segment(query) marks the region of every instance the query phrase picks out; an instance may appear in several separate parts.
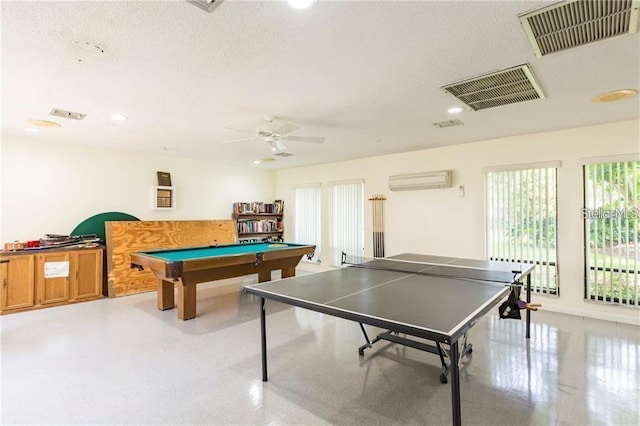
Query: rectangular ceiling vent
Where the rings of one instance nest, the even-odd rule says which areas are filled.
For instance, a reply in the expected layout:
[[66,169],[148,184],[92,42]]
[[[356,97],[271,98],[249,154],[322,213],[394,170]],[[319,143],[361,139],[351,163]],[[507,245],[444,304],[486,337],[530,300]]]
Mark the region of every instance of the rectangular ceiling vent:
[[443,128],[456,126],[464,124],[463,122],[457,119],[452,119],[454,120],[440,121],[442,122],[433,123],[433,125],[439,128]]
[[62,110],[63,109],[53,108],[49,114],[49,115],[66,118],[77,120],[81,120],[85,118],[87,114],[83,114],[81,113]]
[[189,3],[192,4],[201,9],[209,13],[213,12],[214,9],[218,7],[222,0],[185,0]]
[[538,99],[545,99],[545,94],[528,64],[518,66],[486,74],[462,81],[442,86],[443,90],[457,98],[469,108],[474,111]]
[[284,157],[289,157],[295,155],[287,152],[279,152],[274,154],[275,156]]
[[537,57],[629,33],[635,33],[638,29],[638,15],[640,8],[640,1],[633,0],[598,1],[586,0],[565,1],[530,12],[519,15],[519,19],[529,41]]

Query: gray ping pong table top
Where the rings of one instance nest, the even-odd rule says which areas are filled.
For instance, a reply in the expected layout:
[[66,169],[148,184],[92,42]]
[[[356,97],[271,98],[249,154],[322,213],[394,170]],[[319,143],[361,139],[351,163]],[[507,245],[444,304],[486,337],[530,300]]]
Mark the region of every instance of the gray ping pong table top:
[[[347,267],[323,272],[245,286],[248,293],[340,317],[397,330],[410,329],[412,335],[448,342],[465,332],[478,319],[508,294],[510,288],[506,283],[442,276],[424,275],[395,271]],[[407,261],[407,267],[421,270],[426,267],[411,262],[423,262],[468,267],[474,273],[480,268],[489,268],[490,272],[501,272],[512,279],[514,270],[518,270],[525,276],[533,270],[534,265],[412,254],[403,254],[386,258]]]

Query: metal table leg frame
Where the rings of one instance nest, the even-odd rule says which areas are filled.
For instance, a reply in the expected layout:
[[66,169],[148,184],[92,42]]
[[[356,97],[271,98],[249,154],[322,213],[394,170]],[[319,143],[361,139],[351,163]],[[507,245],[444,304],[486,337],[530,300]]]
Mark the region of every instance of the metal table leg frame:
[[[526,302],[527,304],[531,303],[531,274],[527,274],[527,280],[526,287],[527,285],[526,296]],[[529,309],[526,309],[526,338],[530,340],[530,323],[531,313]]]
[[[445,349],[440,343],[436,343],[442,366],[442,372],[440,376],[440,382],[444,384],[448,381],[447,377],[451,369],[452,360],[450,352]],[[459,353],[457,360],[457,364],[460,365],[462,361],[462,359],[466,354],[470,354],[473,350],[472,345],[467,343],[467,332],[463,336],[463,340],[462,349]]]
[[262,378],[263,382],[268,381],[267,366],[267,356],[266,333],[266,326],[265,303],[265,299],[261,297],[260,308],[261,337],[262,364]]
[[[457,362],[451,363],[451,386],[452,408],[452,417],[454,426],[461,426],[461,406],[459,370],[459,366]],[[451,359],[459,359],[458,346],[458,341],[455,341],[450,345]]]
[[358,350],[359,356],[364,356],[364,349],[369,348],[371,348],[374,343],[378,341],[376,340],[372,341],[370,340],[365,328],[363,324],[359,323],[360,328],[364,336],[366,342],[367,343],[361,346],[360,346]]

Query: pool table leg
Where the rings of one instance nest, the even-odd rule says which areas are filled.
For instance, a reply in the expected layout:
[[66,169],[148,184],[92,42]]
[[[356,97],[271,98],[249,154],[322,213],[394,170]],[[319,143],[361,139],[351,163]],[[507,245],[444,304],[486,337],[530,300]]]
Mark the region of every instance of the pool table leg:
[[166,310],[175,308],[174,291],[174,286],[173,282],[162,280],[160,279],[158,283],[157,298],[157,305],[159,310]]
[[194,284],[189,285],[183,283],[179,283],[177,287],[178,287],[178,318],[182,320],[188,320],[196,317],[196,285]]
[[281,277],[283,278],[294,277],[295,275],[295,267],[291,267],[289,268],[285,268],[281,269]]
[[259,271],[258,274],[258,282],[264,282],[271,281],[271,270],[266,270],[268,271]]

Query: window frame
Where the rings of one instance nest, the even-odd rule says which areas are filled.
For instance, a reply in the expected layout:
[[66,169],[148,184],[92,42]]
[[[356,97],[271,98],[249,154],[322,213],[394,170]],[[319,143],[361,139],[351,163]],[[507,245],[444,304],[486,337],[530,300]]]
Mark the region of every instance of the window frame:
[[[314,255],[312,259],[303,258],[301,261],[313,263],[321,263],[322,256],[322,252],[321,248],[322,244],[322,183],[310,183],[308,184],[300,184],[292,186],[293,194],[294,208],[293,221],[294,241],[297,243],[302,243],[315,245],[316,247]],[[316,228],[314,237],[315,241],[313,242],[300,239],[298,223],[300,211],[298,210],[299,196],[296,191],[300,189],[317,189],[317,200],[316,198],[317,207],[315,210],[315,218],[310,221]],[[305,222],[310,220],[306,218]]]
[[[609,196],[609,210],[613,211],[611,204],[613,200],[612,191],[603,187],[613,185],[611,177],[614,167],[620,174],[620,167],[625,168],[628,163],[639,163],[632,166],[632,178],[640,182],[640,154],[624,154],[612,156],[588,158],[581,160],[583,193],[582,208],[580,218],[583,222],[583,258],[584,262],[583,279],[583,296],[586,301],[608,305],[621,306],[640,308],[640,282],[639,275],[640,261],[634,260],[630,269],[628,253],[625,258],[626,264],[624,268],[619,265],[622,259],[622,251],[618,253],[618,267],[613,267],[613,244],[602,245],[603,252],[603,266],[598,266],[598,255],[592,262],[591,253],[591,224],[595,223],[596,234],[600,225],[605,229],[607,217],[591,217],[591,212],[606,211],[598,206],[598,197],[596,193],[601,192],[601,201],[606,202],[605,197]],[[640,192],[635,184],[630,206],[623,207],[619,210],[626,210],[626,214],[631,216],[617,216],[616,220],[618,240],[621,236],[621,219],[627,220],[639,217],[640,197]],[[634,297],[622,297],[621,285],[614,286],[614,276],[620,282],[623,275],[634,275],[632,286]],[[589,187],[590,173],[590,168],[595,166],[594,173],[600,173],[603,180],[606,165],[609,169],[609,179],[601,187],[597,187],[594,182],[593,187]],[[602,292],[598,291],[597,286],[595,292],[591,291],[592,281],[590,276],[594,270],[594,282],[598,283],[598,270],[602,273],[603,281]],[[640,245],[640,225],[637,220],[634,224],[634,250],[638,250]],[[607,249],[611,249],[608,267],[605,257]],[[613,235],[612,222],[609,222],[610,231],[608,236],[612,241]],[[630,176],[625,172],[624,183],[628,182]],[[628,236],[629,231],[628,223],[625,227]],[[620,292],[617,297],[614,293],[616,289]],[[610,280],[607,288],[607,273]],[[625,283],[628,288],[628,276]],[[589,198],[594,194],[594,199]],[[607,237],[603,232],[602,236]],[[625,294],[629,294],[627,289]]]
[[[360,179],[353,179],[329,182],[327,183],[328,193],[328,209],[329,213],[328,218],[328,236],[328,246],[329,252],[328,261],[331,266],[340,266],[341,257],[340,253],[334,253],[336,241],[334,241],[334,236],[337,231],[335,228],[336,221],[340,219],[334,215],[335,208],[333,196],[333,191],[336,186],[347,185],[359,185],[359,198],[356,213],[358,217],[358,227],[357,231],[358,235],[355,243],[361,246],[357,249],[359,253],[346,253],[352,256],[364,256],[364,244],[365,246],[364,229],[365,225],[364,218],[364,208],[365,204],[364,187],[364,178]],[[341,213],[341,217],[344,215]]]
[[[515,164],[487,167],[483,168],[485,191],[485,255],[488,260],[508,262],[528,263],[543,266],[544,276],[537,267],[534,271],[534,279],[532,283],[532,292],[559,297],[560,293],[560,274],[558,226],[558,171],[562,166],[561,161],[551,161],[522,164]],[[501,221],[508,216],[507,221],[511,224],[511,214],[518,213],[520,218],[512,223],[519,222],[521,231],[525,228],[524,211],[531,211],[528,199],[524,208],[521,201],[518,211],[510,206],[516,202],[515,195],[516,185],[514,177],[507,175],[507,182],[500,185],[508,187],[500,195],[500,200],[495,202],[493,195],[499,191],[491,188],[490,173],[508,173],[517,172],[519,181],[522,174],[530,170],[532,174],[546,169],[545,176],[547,180],[545,187],[546,206],[548,212],[549,182],[548,169],[552,169],[553,198],[554,216],[545,215],[548,237],[549,231],[549,220],[553,217],[553,244],[554,254],[553,258],[549,258],[549,241],[545,245],[546,255],[536,259],[536,248],[529,255],[529,247],[525,252],[522,239],[520,243],[520,252],[518,256],[517,245],[507,244],[507,253],[494,253],[493,246],[497,236],[496,232],[504,231],[504,229],[497,229],[490,223],[490,219],[497,220],[493,217],[494,209],[498,212],[498,206],[503,210],[498,213]],[[533,213],[533,233],[537,231],[535,221],[537,215]],[[548,281],[543,284],[536,284],[536,275],[541,282],[545,277]],[[549,284],[549,277],[554,277],[553,284]],[[538,176],[538,187],[542,179]]]

